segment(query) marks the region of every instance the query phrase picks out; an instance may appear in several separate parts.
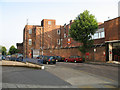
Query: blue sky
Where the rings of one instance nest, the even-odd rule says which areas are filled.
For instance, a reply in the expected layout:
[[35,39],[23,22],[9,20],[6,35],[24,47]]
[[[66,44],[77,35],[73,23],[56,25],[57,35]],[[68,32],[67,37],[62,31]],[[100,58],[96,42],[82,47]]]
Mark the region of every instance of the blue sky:
[[75,19],[76,16],[81,13],[85,10],[89,10],[91,14],[95,15],[96,18],[98,22],[103,22],[109,19],[107,18],[110,17],[110,19],[117,17],[118,17],[118,1],[120,0],[0,0],[0,28],[1,26],[0,33],[0,45],[6,46],[6,47],[8,50],[11,45],[15,45],[16,47],[16,43],[21,43],[23,40],[23,29],[26,23],[26,19],[28,18],[28,22],[29,24],[40,25],[42,19],[55,19],[57,25],[62,25],[65,23],[69,23],[70,20]]

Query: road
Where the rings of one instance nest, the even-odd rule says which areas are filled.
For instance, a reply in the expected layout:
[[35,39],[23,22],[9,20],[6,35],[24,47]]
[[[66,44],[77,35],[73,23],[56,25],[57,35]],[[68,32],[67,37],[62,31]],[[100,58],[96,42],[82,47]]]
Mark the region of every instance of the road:
[[46,69],[46,71],[47,71],[53,74],[69,83],[74,86],[81,88],[85,87],[86,89],[86,87],[97,88],[107,88],[105,87],[109,88],[118,87],[118,67],[108,66],[100,65],[96,65],[81,63],[70,63],[60,62],[62,63],[58,63],[55,65],[45,65]]
[[57,64],[53,65],[45,65],[45,70],[33,69],[34,68],[16,67],[2,67],[2,73],[3,88],[47,88],[45,87],[50,88],[113,88],[117,87],[118,83],[118,68],[116,67],[99,65],[95,65],[82,63],[72,63],[58,62]]

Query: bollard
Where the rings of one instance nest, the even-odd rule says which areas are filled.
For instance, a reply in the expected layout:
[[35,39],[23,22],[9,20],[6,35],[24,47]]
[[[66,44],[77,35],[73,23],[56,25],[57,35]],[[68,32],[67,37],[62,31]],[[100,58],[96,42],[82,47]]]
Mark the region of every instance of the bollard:
[[44,69],[44,66],[41,66],[41,69]]

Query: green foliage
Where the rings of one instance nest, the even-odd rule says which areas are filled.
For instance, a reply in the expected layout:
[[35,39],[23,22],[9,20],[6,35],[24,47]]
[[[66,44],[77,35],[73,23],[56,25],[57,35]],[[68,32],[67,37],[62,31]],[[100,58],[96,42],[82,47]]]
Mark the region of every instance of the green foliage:
[[18,53],[18,50],[12,45],[9,50],[10,55],[17,53]]
[[7,54],[6,51],[7,51],[6,47],[2,47],[2,55],[6,55]]
[[92,36],[90,35],[94,35],[95,31],[97,30],[98,26],[97,20],[96,20],[94,15],[88,13],[90,12],[86,10],[84,12],[79,15],[78,16],[74,21],[75,22],[71,25],[70,34],[70,35],[74,40],[79,42],[82,43],[82,46],[79,47],[79,49],[82,53],[86,53],[92,45],[93,43]]
[[10,52],[8,52],[7,55],[10,55]]

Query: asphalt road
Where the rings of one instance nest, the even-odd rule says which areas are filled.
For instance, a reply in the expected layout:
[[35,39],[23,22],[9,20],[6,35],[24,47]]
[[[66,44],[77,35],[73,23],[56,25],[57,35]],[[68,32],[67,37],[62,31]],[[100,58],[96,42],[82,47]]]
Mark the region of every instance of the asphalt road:
[[57,62],[56,64],[50,65],[45,65],[45,70],[33,69],[34,68],[16,67],[5,67],[7,66],[2,67],[2,76],[3,88],[116,88],[118,84],[118,68],[116,67],[100,65],[96,65],[81,63],[73,63]]
[[114,87],[118,87],[118,67],[109,66],[101,65],[96,65],[81,63],[69,63],[63,62],[59,62],[55,65],[45,65],[46,69],[46,71],[47,71],[66,81],[67,83],[68,81],[71,85],[82,88],[83,87],[100,88],[106,88],[106,87],[110,88]]
[[48,72],[44,70],[36,69],[21,67],[8,67],[4,66],[3,68],[2,66],[2,78],[3,88],[8,88],[6,87],[11,88],[24,87],[28,88],[29,86],[34,87],[32,86],[37,87],[46,87],[51,86],[53,87],[62,86],[60,87],[69,86],[67,87],[71,86],[71,85],[63,80]]
[[61,63],[57,63],[56,66],[62,66],[72,68],[76,70],[78,70],[90,73],[96,75],[97,75],[108,78],[113,80],[118,81],[118,67],[110,66],[101,65],[97,65],[82,63],[71,63],[59,62]]

